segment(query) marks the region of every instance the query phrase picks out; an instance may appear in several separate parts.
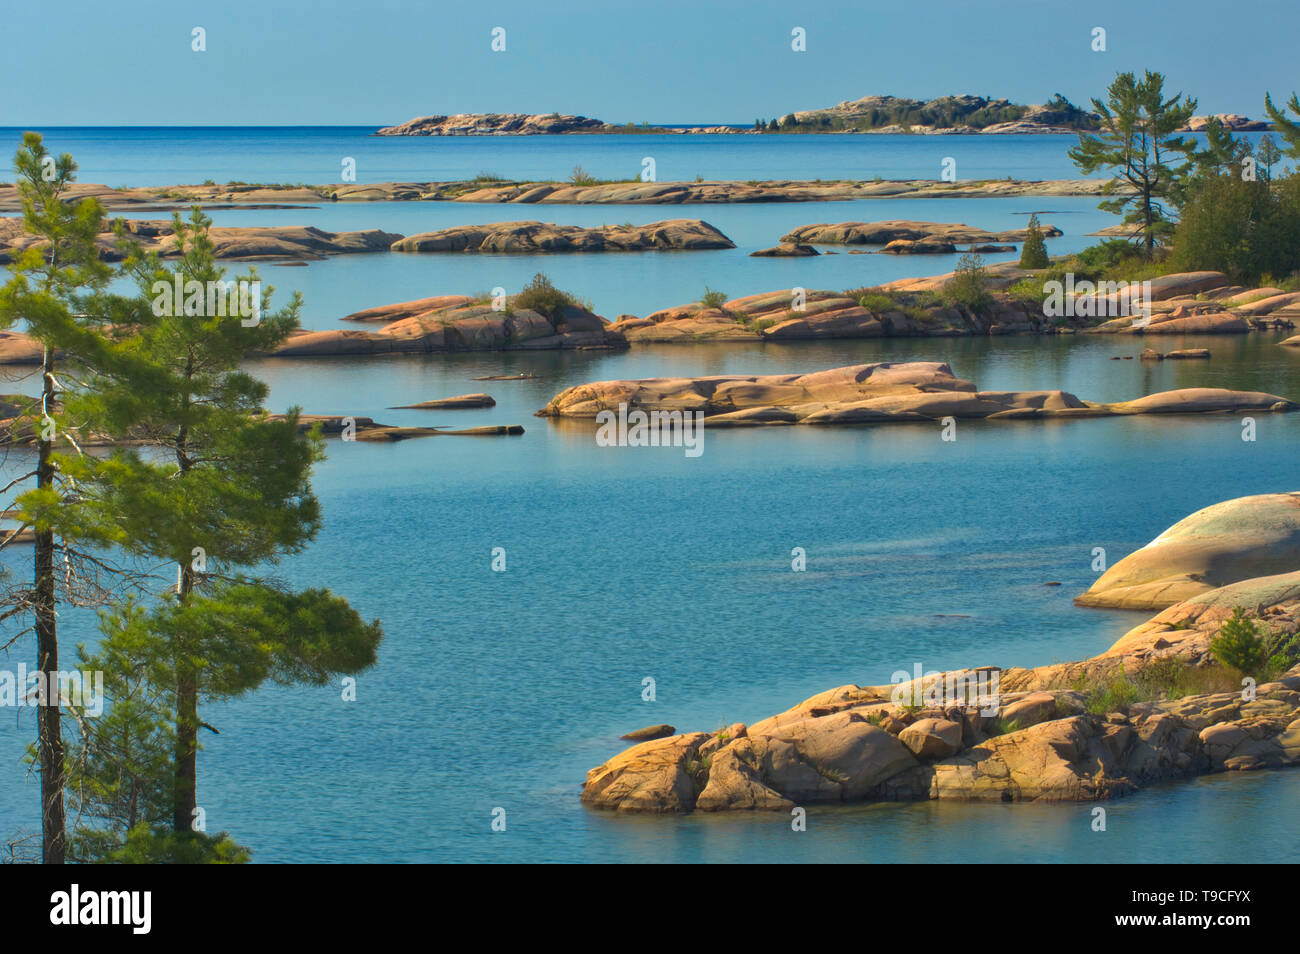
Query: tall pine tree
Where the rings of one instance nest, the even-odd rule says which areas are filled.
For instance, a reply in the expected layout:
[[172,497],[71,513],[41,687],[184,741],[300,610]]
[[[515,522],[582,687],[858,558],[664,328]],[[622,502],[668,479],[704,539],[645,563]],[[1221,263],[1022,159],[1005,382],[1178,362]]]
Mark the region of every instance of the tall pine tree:
[[[217,265],[208,232],[210,221],[196,207],[188,222],[175,216],[176,262],[167,267],[126,240],[125,268],[140,288],[134,297],[100,296],[98,308],[135,332],[115,342],[70,408],[113,438],[132,441],[104,458],[75,462],[87,510],[100,522],[116,527],[116,543],[129,553],[174,564],[176,586],[151,608],[128,606],[107,617],[101,655],[117,654],[117,664],[147,674],[153,698],[164,698],[171,724],[152,735],[171,743],[171,779],[147,787],[169,790],[174,837],[189,837],[197,812],[197,759],[201,701],[239,696],[268,680],[325,684],[338,674],[359,672],[373,665],[382,632],[378,622],[364,623],[346,601],[325,590],[290,591],[254,573],[266,565],[302,549],[318,532],[320,509],[310,487],[310,472],[322,449],[318,433],[302,433],[296,408],[277,418],[263,411],[268,387],[238,368],[246,352],[271,350],[297,327],[300,298],[271,314],[269,289],[263,294],[254,272],[229,281]],[[130,731],[149,733],[150,714],[144,711]],[[231,314],[230,302],[241,301],[252,309]],[[222,294],[235,291],[222,309]]]
[[86,317],[86,299],[109,282],[112,270],[101,261],[97,241],[104,224],[104,210],[94,198],[72,204],[65,199],[77,168],[70,155],[51,156],[38,133],[27,132],[14,162],[25,230],[40,239],[21,253],[9,267],[10,279],[0,291],[0,327],[8,328],[21,323],[41,346],[40,392],[23,430],[29,432],[36,446],[35,468],[14,482],[35,479],[35,486],[18,496],[14,505],[24,523],[34,527],[33,586],[24,599],[32,617],[36,643],[36,661],[41,680],[37,713],[37,753],[41,784],[42,859],[46,863],[62,863],[66,858],[65,757],[57,676],[60,667],[56,610],[69,575],[55,564],[70,560],[66,541],[77,537],[79,518],[59,469],[58,448],[69,444],[78,449],[61,406],[61,374],[75,374],[78,360],[101,351],[100,323]]
[[1104,168],[1114,170],[1107,190],[1116,197],[1099,203],[1099,209],[1124,214],[1124,222],[1136,224],[1146,258],[1152,258],[1157,240],[1173,232],[1165,203],[1177,204],[1191,169],[1195,141],[1174,135],[1192,116],[1198,102],[1178,94],[1166,100],[1163,89],[1164,75],[1147,71],[1140,82],[1132,72],[1119,73],[1109,87],[1106,101],[1091,100],[1102,121],[1098,135],[1080,133],[1078,145],[1069,151],[1070,158],[1087,175]]

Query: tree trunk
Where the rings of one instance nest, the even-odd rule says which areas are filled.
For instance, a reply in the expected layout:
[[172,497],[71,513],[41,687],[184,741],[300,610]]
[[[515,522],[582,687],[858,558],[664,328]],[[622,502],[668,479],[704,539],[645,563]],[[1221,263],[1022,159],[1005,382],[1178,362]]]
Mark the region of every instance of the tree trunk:
[[1149,185],[1144,192],[1144,206],[1145,258],[1148,262],[1153,258],[1154,244],[1153,228],[1154,224],[1154,216],[1151,204],[1151,193]]
[[[61,731],[58,673],[59,667],[55,605],[54,536],[52,530],[37,528],[34,539],[34,611],[38,670],[43,683],[38,711],[38,747],[41,775],[42,831],[42,859],[45,864],[64,864],[66,857],[66,822],[64,796],[65,778],[64,748]],[[37,486],[43,489],[53,487],[52,440],[44,439],[45,423],[54,404],[53,353],[47,346],[43,358],[42,420],[37,431],[38,445]]]
[[[197,678],[189,663],[188,655],[183,644],[176,654],[176,733],[174,757],[175,775],[173,827],[177,833],[191,831],[197,803],[197,734],[199,726],[197,707]],[[189,565],[179,566],[178,601],[184,606],[194,588],[194,572]]]

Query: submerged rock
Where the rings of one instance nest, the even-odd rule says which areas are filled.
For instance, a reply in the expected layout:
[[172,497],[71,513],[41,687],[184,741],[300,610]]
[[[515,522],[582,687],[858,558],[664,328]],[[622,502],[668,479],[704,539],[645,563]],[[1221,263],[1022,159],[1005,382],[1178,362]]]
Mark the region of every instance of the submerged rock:
[[672,725],[666,724],[657,724],[633,731],[619,737],[622,739],[639,742],[663,738],[674,735],[676,731]]
[[495,399],[484,393],[476,393],[426,401],[408,405],[397,406],[391,409],[460,409],[487,408],[495,406]]
[[913,240],[901,239],[890,241],[881,250],[882,254],[952,254],[956,252],[956,246],[951,242],[930,238]]
[[750,253],[750,257],[807,257],[816,256],[820,254],[812,245],[784,243],[779,245],[763,249]]

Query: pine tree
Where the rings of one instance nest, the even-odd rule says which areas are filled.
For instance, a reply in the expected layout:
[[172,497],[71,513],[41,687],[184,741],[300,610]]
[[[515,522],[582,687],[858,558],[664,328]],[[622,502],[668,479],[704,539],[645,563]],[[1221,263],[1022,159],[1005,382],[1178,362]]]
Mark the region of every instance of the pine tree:
[[[41,782],[42,858],[45,863],[63,863],[66,857],[65,760],[60,701],[55,681],[59,665],[56,608],[68,574],[56,571],[57,540],[73,539],[77,532],[76,508],[68,505],[68,487],[61,474],[56,448],[73,440],[60,404],[61,376],[66,365],[99,349],[99,333],[94,321],[83,318],[85,296],[108,283],[112,271],[100,261],[97,242],[105,217],[97,200],[84,199],[72,205],[64,198],[75,177],[76,165],[67,153],[57,158],[48,153],[39,134],[27,132],[14,160],[25,229],[42,240],[19,255],[9,268],[11,278],[0,292],[0,328],[26,322],[28,333],[42,345],[41,392],[23,429],[31,432],[36,448],[35,470],[14,480],[9,487],[35,477],[35,487],[20,495],[14,503],[24,523],[34,526],[33,586],[20,607],[31,611],[36,641],[36,661],[45,687],[37,713],[37,757]],[[61,555],[64,563],[71,558],[65,541]]]
[[1265,108],[1277,131],[1287,143],[1286,154],[1294,158],[1300,158],[1300,121],[1294,120],[1286,115],[1286,109],[1290,109],[1300,117],[1300,99],[1294,91],[1283,109],[1279,109],[1274,105],[1270,95],[1266,93]]
[[1118,196],[1099,203],[1099,209],[1124,214],[1124,222],[1138,224],[1146,259],[1152,258],[1157,240],[1173,231],[1162,200],[1177,202],[1193,164],[1191,158],[1196,142],[1174,135],[1193,115],[1198,101],[1179,94],[1165,100],[1163,74],[1147,71],[1140,83],[1131,72],[1120,73],[1110,85],[1106,102],[1093,98],[1092,104],[1102,120],[1098,136],[1079,133],[1079,143],[1068,155],[1086,175],[1103,168],[1115,170],[1107,191]]
[[1266,134],[1261,137],[1256,147],[1255,153],[1257,161],[1262,168],[1264,182],[1271,184],[1272,180],[1272,169],[1282,157],[1282,153],[1270,135]]
[[[191,828],[197,806],[197,759],[201,701],[239,696],[268,680],[325,684],[336,674],[360,672],[373,664],[382,632],[377,621],[365,624],[346,601],[323,589],[294,593],[249,573],[255,568],[302,549],[316,534],[321,516],[309,483],[312,464],[322,456],[319,434],[301,432],[296,408],[277,418],[262,410],[269,389],[238,368],[246,352],[270,350],[298,326],[299,296],[277,312],[269,312],[271,290],[262,293],[254,271],[226,285],[225,270],[216,265],[206,217],[196,207],[188,222],[174,216],[178,258],[171,268],[126,242],[125,270],[136,279],[140,293],[132,297],[100,296],[99,309],[134,329],[99,362],[87,392],[69,403],[69,410],[92,420],[108,435],[137,442],[102,459],[83,459],[77,467],[88,512],[117,528],[116,543],[127,552],[176,565],[176,586],[152,607],[125,606],[107,617],[101,658],[121,671],[127,664],[148,675],[153,698],[163,698],[171,725],[149,730],[156,716],[143,711],[131,731],[172,744],[170,780],[150,782],[151,790],[169,793],[175,850],[194,851]],[[213,288],[233,287],[252,308],[252,315],[214,307]],[[184,298],[169,293],[180,284]]]
[[1241,607],[1237,607],[1230,618],[1221,625],[1219,632],[1211,641],[1209,647],[1212,655],[1221,665],[1246,675],[1254,675],[1262,669],[1268,658],[1264,639],[1260,635],[1255,621],[1245,615]]
[[1026,269],[1038,269],[1047,268],[1050,263],[1045,243],[1036,214],[1031,214],[1021,252],[1019,267]]
[[1194,175],[1189,182],[1189,188],[1195,188],[1196,184],[1211,176],[1222,174],[1241,174],[1241,160],[1249,154],[1249,144],[1234,137],[1229,129],[1215,116],[1209,116],[1204,131],[1206,138],[1206,148],[1193,154]]

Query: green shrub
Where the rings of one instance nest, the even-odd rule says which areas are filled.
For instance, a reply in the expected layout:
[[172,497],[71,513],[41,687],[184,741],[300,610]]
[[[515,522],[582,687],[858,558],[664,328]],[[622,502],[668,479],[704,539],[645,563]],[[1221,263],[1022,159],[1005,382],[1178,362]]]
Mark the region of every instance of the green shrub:
[[1266,680],[1274,678],[1292,667],[1300,656],[1300,634],[1291,634],[1275,629],[1247,616],[1242,608],[1237,607],[1230,618],[1223,623],[1218,634],[1210,643],[1211,654],[1222,666],[1242,675]]
[[700,301],[704,308],[709,309],[721,309],[724,303],[728,300],[728,296],[724,292],[712,290],[706,285],[706,290]]
[[986,732],[991,737],[1009,734],[1022,728],[1020,721],[1015,719],[1007,720],[1000,718],[996,718],[986,725]]
[[1047,296],[1044,279],[1040,278],[1024,278],[1007,288],[1006,292],[1009,297],[1034,309],[1040,309]]
[[1229,692],[1239,688],[1238,683],[1220,667],[1198,667],[1190,665],[1186,659],[1175,655],[1170,655],[1151,661],[1136,673],[1132,680],[1143,700],[1168,699],[1177,699],[1185,696]]
[[1085,707],[1088,712],[1095,715],[1104,715],[1113,711],[1125,711],[1130,706],[1144,697],[1139,686],[1128,679],[1122,667],[1117,674],[1098,683],[1085,692]]
[[593,186],[599,184],[599,180],[592,176],[584,170],[582,166],[576,165],[569,177],[569,182],[575,186]]
[[578,301],[571,295],[556,288],[545,274],[537,273],[521,292],[512,297],[510,302],[511,308],[531,310],[553,321],[563,307],[578,305]]
[[880,313],[895,310],[899,307],[895,299],[887,293],[876,291],[867,291],[855,296],[858,303],[861,307],[873,313]]
[[994,299],[988,288],[988,275],[978,254],[968,253],[961,256],[953,276],[944,284],[941,296],[944,304],[951,306],[963,305],[973,311],[978,312],[988,308]]
[[1217,635],[1210,643],[1210,652],[1214,659],[1222,665],[1245,675],[1253,675],[1262,670],[1269,658],[1264,638],[1260,634],[1256,621],[1246,616],[1242,608],[1237,607],[1230,618],[1223,623]]
[[1019,263],[1019,267],[1027,269],[1039,269],[1048,267],[1050,263],[1043,235],[1040,229],[1036,214],[1031,214],[1028,225],[1026,237],[1023,243]]
[[1122,239],[1106,239],[1077,253],[1075,257],[1099,278],[1125,265],[1144,258],[1143,248],[1129,241]]

